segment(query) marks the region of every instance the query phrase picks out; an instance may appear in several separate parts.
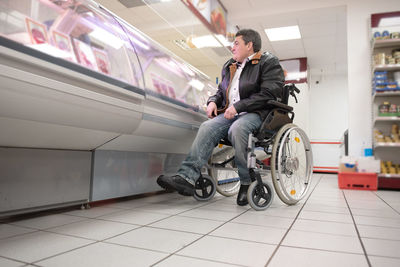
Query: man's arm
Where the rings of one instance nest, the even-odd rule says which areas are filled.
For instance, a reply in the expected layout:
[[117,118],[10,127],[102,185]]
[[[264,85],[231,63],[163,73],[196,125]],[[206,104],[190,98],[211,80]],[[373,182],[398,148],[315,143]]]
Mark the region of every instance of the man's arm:
[[269,100],[275,100],[281,97],[283,85],[284,85],[284,76],[283,71],[278,59],[274,56],[270,55],[271,57],[266,60],[261,67],[260,88],[260,92],[252,94],[250,97],[241,100],[237,102],[233,105],[238,113],[243,112],[251,112],[259,110],[263,110],[267,108],[266,103]]

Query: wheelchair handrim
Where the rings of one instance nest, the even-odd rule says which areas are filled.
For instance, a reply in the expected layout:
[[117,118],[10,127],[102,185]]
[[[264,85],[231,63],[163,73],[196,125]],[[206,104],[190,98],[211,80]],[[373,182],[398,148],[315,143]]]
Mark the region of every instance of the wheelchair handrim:
[[[304,131],[295,125],[293,124],[288,124],[283,126],[276,136],[274,143],[274,154],[273,165],[271,161],[274,185],[278,195],[282,201],[288,204],[294,204],[301,200],[307,193],[310,186],[312,171],[312,157],[311,146],[308,138]],[[299,135],[293,138],[302,146],[298,146],[304,153],[304,157],[300,160],[297,156],[289,155],[284,162],[285,164],[283,169],[283,162],[282,158],[284,153],[297,153],[297,151],[284,151],[288,148],[289,136],[294,132]],[[300,166],[304,169],[300,175],[297,171]],[[305,157],[305,166],[301,166],[303,162]],[[280,146],[279,147],[277,152],[276,146]],[[289,177],[286,173],[291,173]]]

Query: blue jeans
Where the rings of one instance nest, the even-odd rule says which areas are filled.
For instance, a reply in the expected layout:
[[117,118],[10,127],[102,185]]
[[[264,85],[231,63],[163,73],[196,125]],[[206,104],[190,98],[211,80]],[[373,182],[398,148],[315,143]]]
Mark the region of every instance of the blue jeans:
[[201,169],[208,161],[212,153],[214,148],[222,138],[228,137],[228,139],[232,144],[235,150],[235,162],[238,169],[241,184],[246,185],[250,184],[251,180],[247,166],[247,147],[249,134],[257,131],[260,127],[262,122],[260,116],[254,113],[244,113],[246,114],[236,116],[232,119],[228,120],[221,114],[210,120],[203,122],[200,127],[195,139],[186,158],[182,163],[180,168],[177,174],[184,178],[189,182],[194,185],[195,181],[200,177]]

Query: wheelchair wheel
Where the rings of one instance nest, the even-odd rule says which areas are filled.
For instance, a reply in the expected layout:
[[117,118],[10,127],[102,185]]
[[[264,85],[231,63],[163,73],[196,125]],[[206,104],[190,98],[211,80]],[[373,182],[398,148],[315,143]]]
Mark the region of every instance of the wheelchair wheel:
[[203,174],[203,175],[198,178],[195,184],[195,187],[194,198],[199,201],[207,201],[212,198],[215,194],[216,190],[216,186],[215,182],[212,177]]
[[302,129],[293,124],[286,124],[278,131],[275,137],[272,149],[271,166],[271,175],[275,190],[280,199],[285,203],[289,205],[294,205],[306,195],[311,183],[312,169],[313,163],[311,147],[308,137]]
[[216,188],[217,192],[224,196],[233,196],[237,194],[239,190],[240,186],[240,181],[237,168],[235,165],[234,160],[235,152],[233,148],[229,146],[224,146],[221,148],[215,148],[214,152],[210,159],[208,172],[211,177],[215,180],[216,184]]
[[264,180],[261,186],[257,181],[255,181],[248,187],[247,198],[250,206],[254,209],[258,211],[264,210],[268,208],[272,203],[274,196],[274,192],[271,185],[265,181]]

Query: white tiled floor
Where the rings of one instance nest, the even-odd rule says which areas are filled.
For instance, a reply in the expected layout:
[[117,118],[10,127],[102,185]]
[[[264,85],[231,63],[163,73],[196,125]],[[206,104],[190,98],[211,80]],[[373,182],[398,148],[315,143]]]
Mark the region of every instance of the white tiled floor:
[[248,206],[240,207],[235,204],[235,197],[227,198],[219,195],[207,202],[199,202],[189,197],[183,197],[175,193],[154,195],[149,197],[125,201],[94,207],[88,210],[71,210],[0,224],[0,266],[40,266],[44,267],[61,266],[87,267],[118,266],[171,266],[175,267],[220,266],[289,266],[306,267],[321,266],[375,266],[379,267],[400,266],[400,191],[372,191],[340,190],[337,186],[337,175],[314,174],[312,187],[308,196],[295,206],[285,206],[276,195],[271,207],[264,211],[255,211]]

